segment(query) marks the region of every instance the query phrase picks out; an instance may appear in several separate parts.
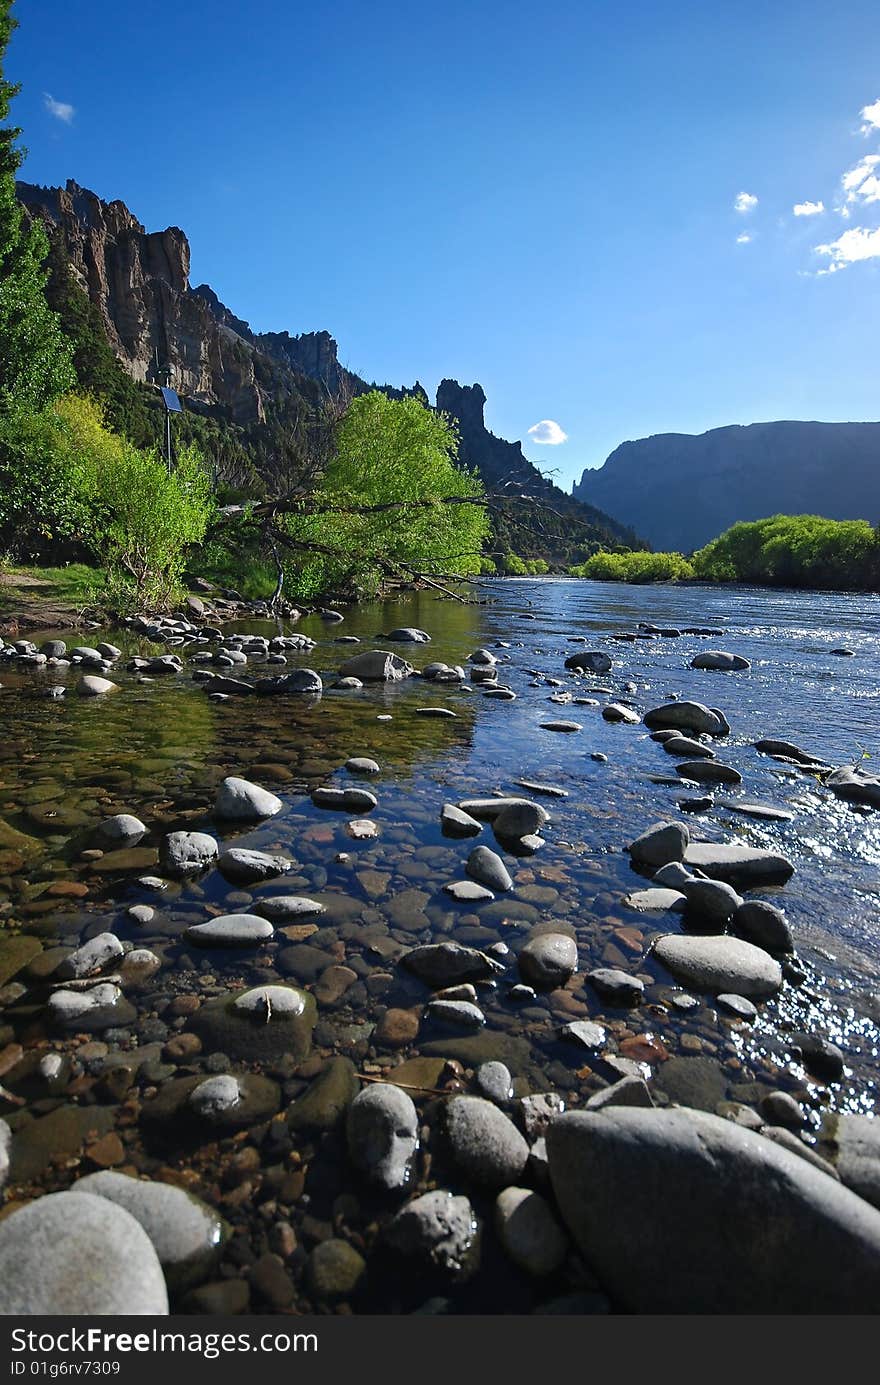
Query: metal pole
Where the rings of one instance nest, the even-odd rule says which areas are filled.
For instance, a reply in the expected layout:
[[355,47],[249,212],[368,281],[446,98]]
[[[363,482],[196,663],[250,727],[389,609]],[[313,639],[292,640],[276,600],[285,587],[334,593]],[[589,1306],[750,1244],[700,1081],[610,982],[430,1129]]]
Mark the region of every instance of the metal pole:
[[165,419],[166,419],[165,439],[166,447],[166,459],[167,473],[170,478],[172,467],[171,432],[171,413],[166,409]]

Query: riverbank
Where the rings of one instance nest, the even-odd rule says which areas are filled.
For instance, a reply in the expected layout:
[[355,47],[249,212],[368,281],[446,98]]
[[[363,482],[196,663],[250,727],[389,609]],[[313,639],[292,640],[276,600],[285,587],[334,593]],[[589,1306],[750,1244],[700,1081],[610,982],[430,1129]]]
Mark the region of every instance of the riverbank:
[[[161,1248],[160,1268],[110,1229],[102,1251],[131,1307],[135,1273],[177,1312],[411,1312],[439,1298],[448,1312],[693,1311],[692,1265],[717,1256],[698,1228],[721,1228],[738,1267],[705,1283],[726,1311],[747,1309],[750,1283],[768,1308],[804,1311],[827,1290],[840,1259],[798,1240],[819,1222],[850,1238],[854,1204],[865,1228],[877,1213],[853,1183],[847,1154],[876,1105],[876,815],[836,797],[828,776],[876,735],[878,602],[704,589],[614,589],[591,583],[521,579],[491,586],[492,605],[464,606],[419,593],[279,625],[247,618],[211,637],[200,622],[101,630],[86,645],[9,653],[0,664],[6,740],[0,748],[2,799],[0,1057],[12,1162],[7,1197],[48,1217],[59,1190],[121,1198]],[[676,1199],[682,1110],[712,1148],[715,1174],[689,1166],[690,1209]],[[607,1241],[634,1247],[656,1234],[665,1244],[663,1284],[613,1260]],[[799,1269],[757,1252],[759,1225],[785,1226]],[[585,1240],[591,1180],[614,1225],[614,1237]],[[49,1268],[27,1261],[24,1226],[7,1282],[40,1286]],[[745,661],[729,673],[693,666],[720,649]],[[825,1304],[861,1301],[850,1280]],[[852,1258],[870,1287],[874,1261]],[[200,1200],[184,1219],[181,1188]],[[387,679],[406,663],[424,675]],[[728,911],[708,929],[706,909]]]

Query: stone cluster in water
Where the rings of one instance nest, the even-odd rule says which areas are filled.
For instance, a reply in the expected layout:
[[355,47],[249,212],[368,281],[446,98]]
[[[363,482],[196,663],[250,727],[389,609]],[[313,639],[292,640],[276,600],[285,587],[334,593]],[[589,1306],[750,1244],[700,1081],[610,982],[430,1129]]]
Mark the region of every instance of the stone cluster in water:
[[[24,826],[0,820],[0,886],[8,886],[1,940],[0,1178],[17,1207],[0,1223],[0,1312],[68,1314],[449,1309],[465,1296],[488,1311],[872,1312],[880,1283],[880,1143],[873,1120],[833,1109],[847,1055],[816,1029],[768,1038],[764,1069],[750,1068],[742,1038],[779,994],[799,991],[809,979],[777,893],[795,869],[780,851],[699,837],[683,818],[664,819],[618,844],[643,882],[621,899],[584,903],[571,883],[568,790],[508,771],[519,794],[492,790],[413,808],[441,834],[442,846],[419,846],[404,824],[382,818],[382,762],[353,752],[335,778],[291,795],[282,761],[271,790],[234,763],[211,784],[211,802],[148,814],[56,808],[64,794],[4,787]],[[133,630],[167,651],[126,659],[118,645],[15,642],[0,648],[0,668],[41,680],[44,695],[104,698],[188,673],[215,703],[260,696],[317,700],[407,682],[414,666],[381,647],[353,653],[331,677],[286,663],[317,648],[306,635],[236,635],[191,619],[138,619]],[[627,729],[642,726],[675,764],[682,813],[699,816],[744,777],[718,756],[732,729],[721,709],[676,698],[640,711],[634,685],[583,688],[583,678],[612,675],[614,660],[604,649],[577,649],[557,679],[535,668],[529,687]],[[475,695],[508,704],[523,695],[500,678],[513,659],[505,642],[460,664],[426,663],[417,677],[453,704],[425,701],[413,714],[452,728]],[[878,806],[878,780],[855,768],[826,765],[788,742],[766,739],[756,748],[862,807]],[[335,834],[296,810],[307,795],[312,808],[345,815],[350,848],[330,856]],[[693,656],[691,668],[747,674],[749,661],[717,649]],[[786,822],[788,811],[734,796],[725,805],[747,819]],[[722,632],[645,627],[613,637],[624,643]],[[40,874],[42,844],[24,825],[58,838],[63,868]],[[535,730],[576,739],[585,723],[538,713]],[[427,632],[403,626],[380,643],[427,645]],[[330,888],[329,866],[352,876],[349,890]]]

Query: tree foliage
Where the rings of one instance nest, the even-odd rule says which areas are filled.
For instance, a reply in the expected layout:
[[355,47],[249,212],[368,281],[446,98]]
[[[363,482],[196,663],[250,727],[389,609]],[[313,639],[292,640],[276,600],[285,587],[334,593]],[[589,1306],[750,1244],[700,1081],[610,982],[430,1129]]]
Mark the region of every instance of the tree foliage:
[[589,558],[584,564],[570,568],[571,575],[598,580],[627,582],[636,584],[663,581],[672,581],[694,579],[694,568],[681,554],[665,552],[656,553],[644,552],[608,552],[602,551]]
[[697,575],[705,580],[737,581],[786,586],[837,589],[876,590],[880,585],[880,538],[877,530],[864,520],[836,521],[813,515],[778,515],[762,520],[738,523],[693,555],[693,564]]
[[[17,145],[21,130],[8,124],[11,102],[19,89],[0,72],[0,414],[38,409],[73,385],[74,379],[70,346],[61,331],[57,315],[50,310],[45,295],[46,272],[44,266],[48,245],[43,228],[25,217],[16,199],[15,178],[24,153]],[[10,0],[0,0],[0,65],[17,22],[12,18]]]

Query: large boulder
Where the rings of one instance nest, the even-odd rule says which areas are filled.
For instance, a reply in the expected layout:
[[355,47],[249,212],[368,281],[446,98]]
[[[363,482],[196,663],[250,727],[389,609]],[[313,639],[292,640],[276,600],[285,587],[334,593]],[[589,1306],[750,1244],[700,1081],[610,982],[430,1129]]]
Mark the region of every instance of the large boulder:
[[690,668],[695,669],[725,671],[737,671],[748,670],[751,666],[749,661],[743,657],[724,651],[704,651],[694,656],[690,663]]
[[721,880],[741,890],[776,884],[784,884],[794,872],[794,866],[787,858],[766,849],[748,847],[737,842],[725,843],[691,841],[685,852],[683,863],[692,870],[698,870],[708,877]]
[[679,979],[691,987],[704,991],[762,997],[775,994],[783,984],[780,964],[764,950],[740,939],[724,935],[696,936],[668,934],[660,937],[654,944],[653,955]]
[[685,1108],[657,1109],[611,1106],[600,1112],[567,1113],[557,1118],[546,1132],[550,1179],[563,1220],[605,1289],[623,1310],[638,1313],[875,1314],[880,1291],[880,1213],[848,1189],[774,1142],[717,1116]]
[[218,818],[230,821],[253,823],[278,814],[283,808],[282,800],[265,789],[242,778],[231,776],[224,779],[219,786],[215,801],[215,813]]
[[609,672],[612,667],[612,659],[602,651],[588,650],[575,652],[566,658],[564,667],[570,670],[600,674]]
[[672,862],[681,862],[684,856],[689,843],[689,828],[684,824],[676,821],[655,823],[630,844],[629,851],[634,864],[657,868]]
[[708,734],[714,736],[721,736],[729,734],[729,725],[722,713],[703,704],[691,701],[680,700],[652,709],[645,713],[643,720],[646,727],[652,730],[664,729],[683,730],[698,734]]
[[880,778],[849,765],[835,769],[825,781],[826,785],[839,797],[847,801],[874,807],[880,807]]
[[338,668],[339,677],[355,677],[365,682],[389,682],[400,681],[412,675],[413,669],[411,665],[392,652],[379,650],[361,652],[346,661]]

